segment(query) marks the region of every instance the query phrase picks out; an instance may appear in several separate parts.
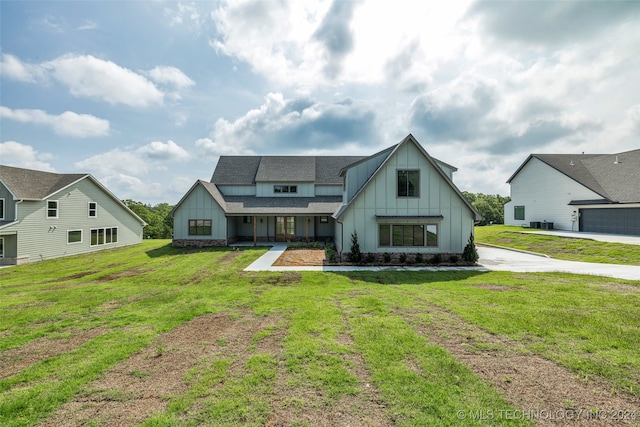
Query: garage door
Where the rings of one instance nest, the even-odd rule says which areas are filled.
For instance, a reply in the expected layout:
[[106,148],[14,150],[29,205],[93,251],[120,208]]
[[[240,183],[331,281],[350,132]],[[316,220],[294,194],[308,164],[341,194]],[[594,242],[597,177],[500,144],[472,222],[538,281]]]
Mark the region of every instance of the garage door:
[[614,208],[610,209],[598,208],[592,209],[580,209],[580,231],[615,234],[634,235],[640,235],[640,208]]

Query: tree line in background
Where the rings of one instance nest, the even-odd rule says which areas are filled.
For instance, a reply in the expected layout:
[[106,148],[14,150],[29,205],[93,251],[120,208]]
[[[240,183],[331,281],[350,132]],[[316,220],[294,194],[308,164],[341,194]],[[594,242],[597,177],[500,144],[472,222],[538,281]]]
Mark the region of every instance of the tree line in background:
[[471,193],[463,190],[462,195],[476,208],[483,218],[479,225],[498,224],[504,224],[504,204],[510,201],[510,197],[506,196],[484,194],[482,193]]
[[173,230],[173,218],[169,214],[173,206],[166,203],[161,203],[154,206],[129,199],[127,199],[122,202],[147,223],[144,229],[144,239],[171,239]]
[[[154,206],[129,199],[127,199],[122,202],[146,222],[147,226],[144,229],[144,239],[171,239],[173,230],[173,218],[168,215],[173,207],[166,203],[161,203]],[[462,194],[478,211],[484,219],[478,224],[482,225],[493,224],[504,224],[504,214],[503,205],[511,199],[507,196],[493,195],[463,191]]]

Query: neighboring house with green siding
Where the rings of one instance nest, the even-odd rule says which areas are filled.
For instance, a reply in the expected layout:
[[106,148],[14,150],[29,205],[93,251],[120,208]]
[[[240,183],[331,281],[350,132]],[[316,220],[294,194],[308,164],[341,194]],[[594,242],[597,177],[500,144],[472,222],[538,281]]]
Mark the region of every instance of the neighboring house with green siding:
[[60,174],[0,165],[0,264],[19,264],[135,244],[142,241],[145,222],[90,174]]
[[340,156],[221,156],[210,182],[198,180],[175,206],[171,213],[174,218],[173,245],[178,246],[221,246],[240,241],[334,241],[339,252],[350,251],[350,235],[357,232],[362,253],[462,253],[479,215],[453,183],[452,177],[457,168],[431,157],[411,134],[399,143],[368,157]]

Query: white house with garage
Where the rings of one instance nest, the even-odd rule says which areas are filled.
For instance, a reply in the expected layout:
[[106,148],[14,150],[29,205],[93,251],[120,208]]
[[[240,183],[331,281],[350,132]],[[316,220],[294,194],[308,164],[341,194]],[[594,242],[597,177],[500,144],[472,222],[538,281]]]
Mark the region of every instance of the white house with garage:
[[19,264],[140,243],[142,239],[145,222],[90,174],[61,174],[0,165],[0,264]]
[[640,235],[640,149],[611,154],[531,154],[507,181],[510,185],[511,201],[504,205],[504,224],[529,227],[629,235]]
[[431,157],[411,134],[399,143],[370,156],[221,156],[210,182],[198,180],[175,206],[171,213],[174,218],[173,245],[178,246],[223,246],[239,241],[335,241],[337,252],[350,251],[350,234],[357,233],[362,253],[462,253],[480,215],[462,195],[452,180],[455,167]]

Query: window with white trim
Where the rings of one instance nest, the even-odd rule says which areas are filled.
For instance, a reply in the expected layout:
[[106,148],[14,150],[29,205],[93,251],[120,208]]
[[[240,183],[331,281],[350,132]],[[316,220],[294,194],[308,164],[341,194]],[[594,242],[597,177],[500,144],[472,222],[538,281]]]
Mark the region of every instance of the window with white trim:
[[81,243],[82,241],[82,230],[68,230],[67,235],[67,242],[68,244]]
[[47,206],[46,217],[49,219],[54,219],[58,218],[58,201],[56,200],[47,200]]
[[118,239],[118,231],[117,227],[111,227],[109,228],[98,228],[90,230],[91,237],[90,246],[103,245],[108,244],[117,243]]
[[88,202],[88,217],[91,218],[97,218],[97,202]]

